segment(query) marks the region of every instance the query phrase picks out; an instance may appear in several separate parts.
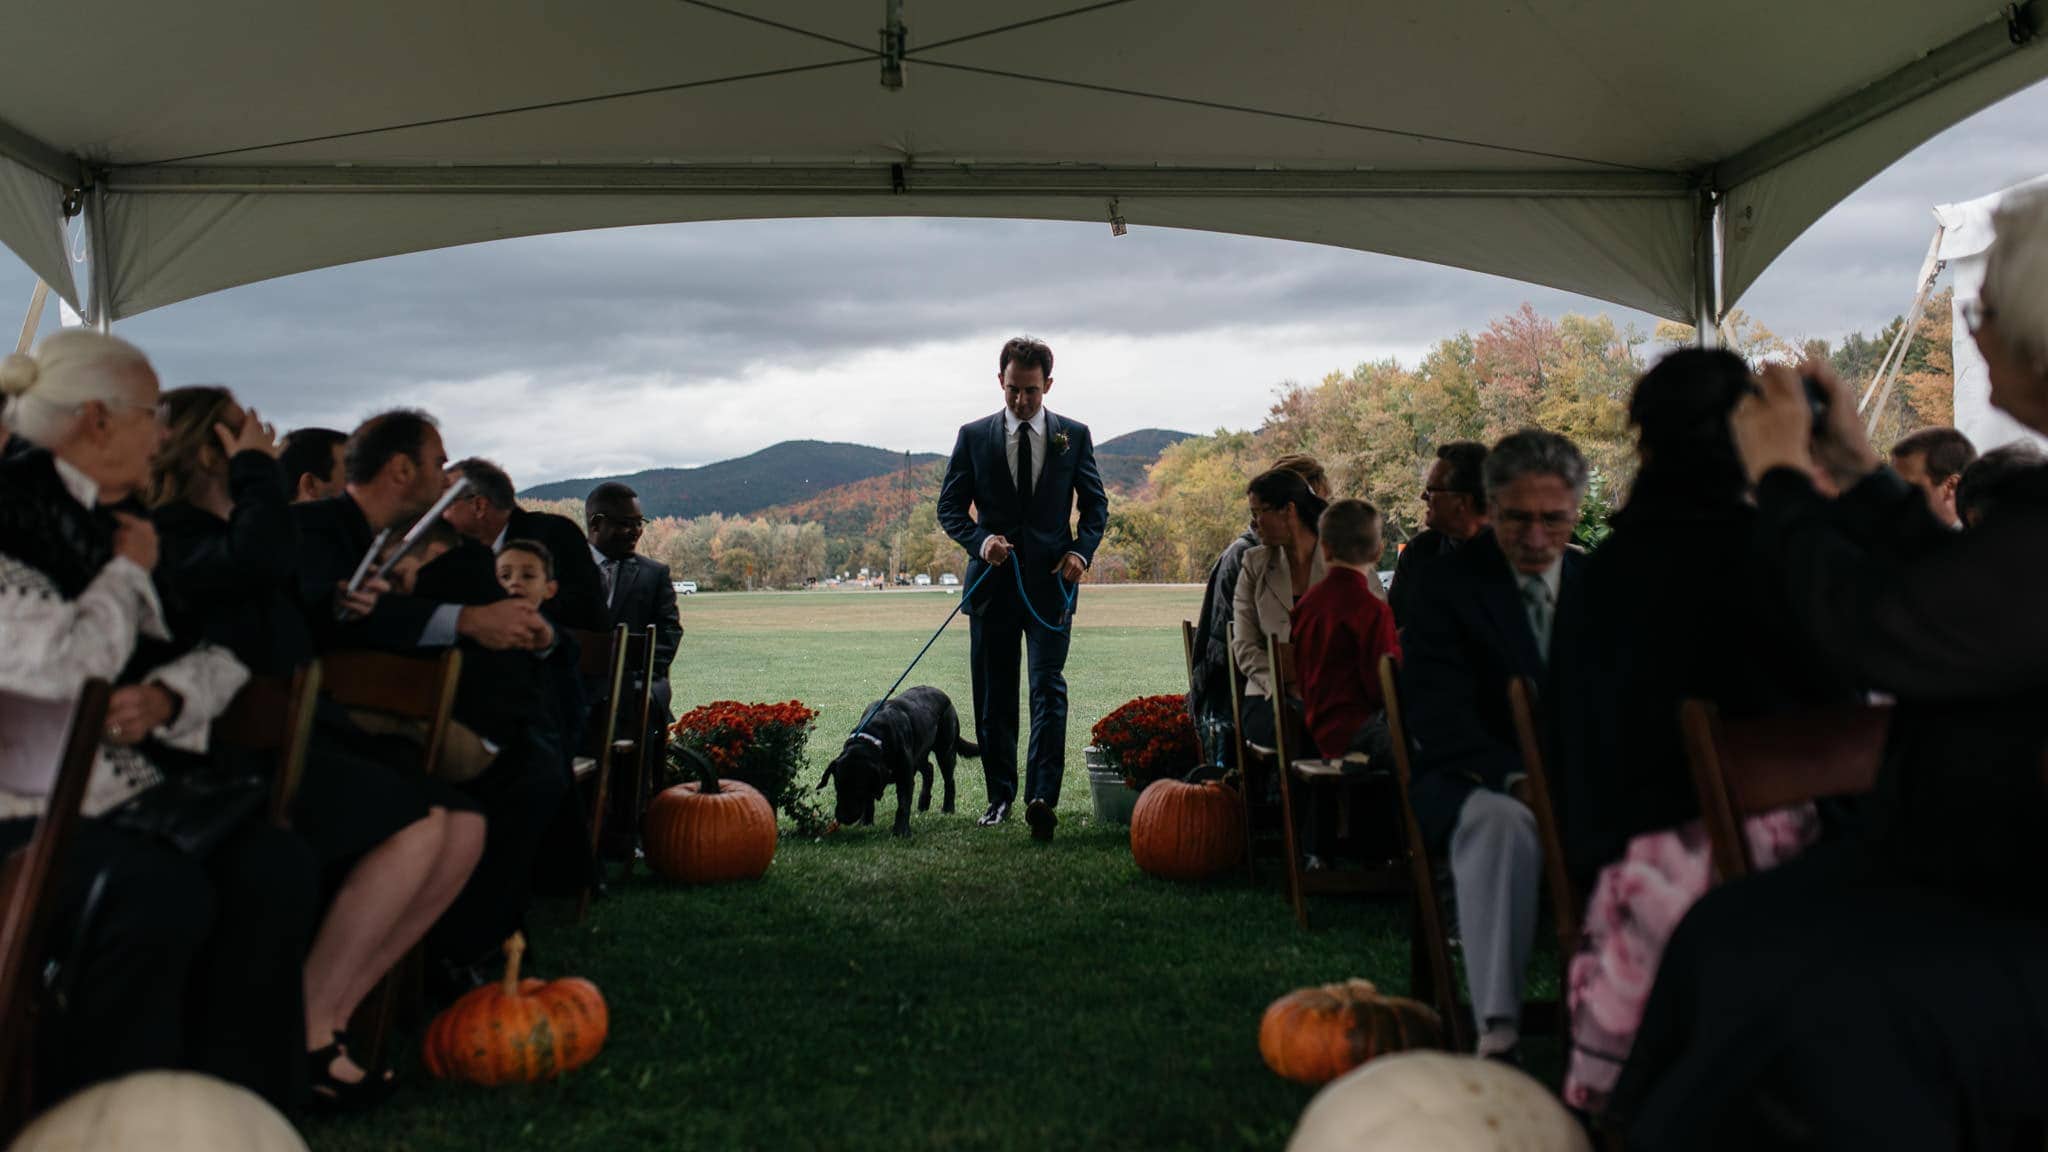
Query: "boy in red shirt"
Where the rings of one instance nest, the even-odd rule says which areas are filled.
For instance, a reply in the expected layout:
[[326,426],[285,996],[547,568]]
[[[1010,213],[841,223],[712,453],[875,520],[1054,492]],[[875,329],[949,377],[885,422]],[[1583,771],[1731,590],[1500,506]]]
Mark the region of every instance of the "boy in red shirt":
[[1348,498],[1331,503],[1320,519],[1320,539],[1328,575],[1300,598],[1291,626],[1309,733],[1323,757],[1338,758],[1349,752],[1363,752],[1379,765],[1388,764],[1392,752],[1377,669],[1382,655],[1400,653],[1392,609],[1372,592],[1369,577],[1381,556],[1382,538],[1380,513],[1368,502]]

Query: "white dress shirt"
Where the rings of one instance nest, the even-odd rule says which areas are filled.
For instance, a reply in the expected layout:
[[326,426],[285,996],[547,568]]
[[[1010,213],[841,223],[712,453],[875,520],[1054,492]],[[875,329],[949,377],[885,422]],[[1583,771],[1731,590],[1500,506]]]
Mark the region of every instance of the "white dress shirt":
[[[1046,439],[1047,410],[1041,407],[1030,422],[1032,433],[1031,487],[1035,495],[1049,450]],[[1005,433],[1005,457],[1008,473],[1014,482],[1017,472],[1018,444],[1018,430],[1023,423],[1006,407],[1004,411]]]

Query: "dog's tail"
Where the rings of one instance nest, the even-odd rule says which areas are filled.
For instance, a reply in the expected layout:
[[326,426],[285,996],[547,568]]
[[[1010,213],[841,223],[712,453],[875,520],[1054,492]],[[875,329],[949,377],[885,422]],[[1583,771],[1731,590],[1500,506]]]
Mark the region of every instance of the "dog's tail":
[[977,743],[967,740],[963,732],[956,737],[955,751],[960,755],[973,758],[979,758],[981,751],[980,747]]

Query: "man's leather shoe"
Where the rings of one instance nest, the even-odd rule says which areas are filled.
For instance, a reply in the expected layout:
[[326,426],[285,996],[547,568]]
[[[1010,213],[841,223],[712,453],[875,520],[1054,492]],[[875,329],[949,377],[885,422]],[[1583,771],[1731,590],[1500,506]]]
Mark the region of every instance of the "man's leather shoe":
[[1030,802],[1027,809],[1025,818],[1034,839],[1048,841],[1052,839],[1058,820],[1057,816],[1052,807],[1041,798]]
[[992,802],[976,823],[980,826],[994,826],[1006,821],[1010,811],[1010,802],[1006,801]]

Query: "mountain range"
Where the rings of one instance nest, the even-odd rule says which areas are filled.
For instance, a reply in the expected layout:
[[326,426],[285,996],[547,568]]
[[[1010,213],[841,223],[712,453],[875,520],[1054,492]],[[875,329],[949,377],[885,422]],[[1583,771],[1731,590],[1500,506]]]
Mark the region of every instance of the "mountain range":
[[[808,440],[784,441],[742,457],[691,468],[657,468],[624,475],[570,479],[535,485],[520,494],[533,500],[581,499],[599,483],[618,480],[639,492],[644,513],[651,517],[689,518],[711,514],[750,515],[770,510],[800,519],[849,519],[859,510],[891,505],[890,493],[923,492],[943,473],[944,456],[932,453],[900,453],[863,445]],[[1143,429],[1098,443],[1095,456],[1106,486],[1113,491],[1130,491],[1144,484],[1146,470],[1166,447],[1193,434],[1161,429]]]

